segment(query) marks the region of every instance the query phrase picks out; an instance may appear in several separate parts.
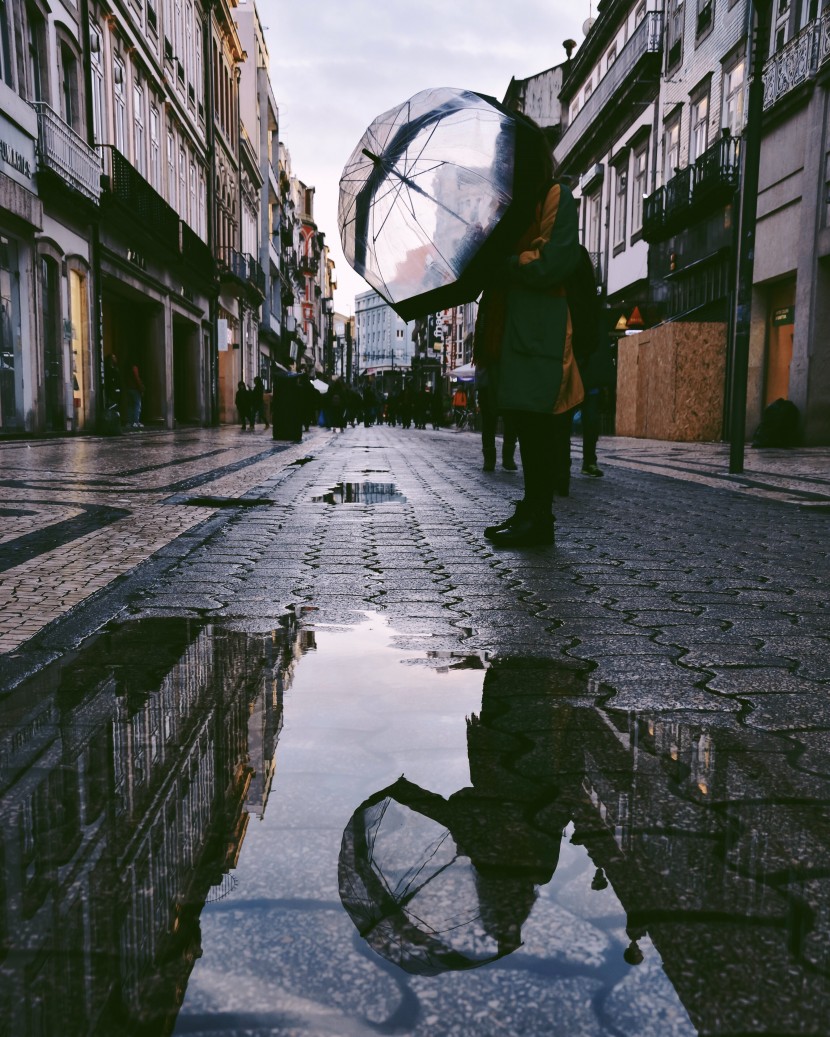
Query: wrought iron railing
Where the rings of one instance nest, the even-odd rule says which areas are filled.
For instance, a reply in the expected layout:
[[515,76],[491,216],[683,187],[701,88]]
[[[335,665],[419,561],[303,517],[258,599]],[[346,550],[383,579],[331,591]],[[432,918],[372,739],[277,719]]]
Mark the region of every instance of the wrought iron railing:
[[644,199],[643,222],[643,233],[646,240],[654,240],[679,228],[695,216],[704,214],[707,207],[726,202],[738,186],[740,175],[740,157],[741,137],[724,136],[706,150],[692,165],[680,170],[665,184]]
[[180,219],[177,213],[114,146],[106,145],[99,148],[103,158],[106,192],[146,230],[173,251],[180,252]]
[[602,257],[601,253],[598,251],[590,251],[589,254],[594,270],[596,282],[598,286],[603,284]]
[[265,291],[265,273],[258,261],[248,253],[241,253],[232,248],[227,247],[220,250],[220,271],[227,272],[237,279],[254,285],[264,297]]
[[56,173],[71,187],[93,201],[98,202],[101,194],[101,158],[94,148],[90,147],[46,102],[35,102],[31,104],[37,113],[38,125],[38,140],[37,151],[39,165]]
[[692,188],[694,202],[700,201],[712,194],[721,193],[723,189],[737,189],[740,173],[740,157],[741,137],[723,136],[697,159],[694,165]]
[[766,111],[797,87],[815,76],[819,68],[830,59],[830,9],[807,25],[779,51],[771,56],[765,65],[762,73],[764,92],[763,106]]
[[557,163],[562,163],[580,139],[610,103],[636,69],[643,57],[649,54],[661,54],[663,47],[663,16],[661,12],[652,11],[647,13],[635,30],[612,65],[563,134],[554,152]]

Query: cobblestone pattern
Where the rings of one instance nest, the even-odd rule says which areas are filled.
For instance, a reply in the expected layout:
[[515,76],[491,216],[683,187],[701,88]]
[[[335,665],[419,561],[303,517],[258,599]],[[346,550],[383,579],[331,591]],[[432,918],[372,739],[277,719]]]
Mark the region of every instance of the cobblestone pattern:
[[[591,661],[594,679],[614,690],[616,706],[705,712],[711,716],[739,714],[759,726],[802,728],[824,724],[830,678],[830,627],[827,604],[828,545],[826,513],[758,497],[610,466],[603,481],[574,477],[571,497],[558,502],[557,547],[497,553],[481,536],[483,525],[506,514],[521,485],[521,474],[481,473],[476,438],[460,434],[360,428],[335,436],[311,463],[283,470],[255,490],[275,503],[235,514],[217,535],[132,606],[138,614],[189,609],[263,627],[278,620],[287,607],[314,611],[315,622],[345,622],[361,611],[383,610],[405,647],[427,650],[471,650]],[[333,505],[314,500],[339,482],[391,482],[406,499],[399,503]]]
[[[0,444],[2,463],[0,522],[0,558],[24,537],[38,535],[42,543],[38,554],[0,573],[0,653],[9,652],[129,571],[214,513],[214,509],[166,505],[166,498],[194,486],[192,492],[231,497],[240,495],[307,450],[309,445],[276,444],[263,433],[243,436],[237,431],[225,429],[143,434],[109,440],[79,439],[12,441]],[[112,508],[120,517],[78,537],[64,532],[64,528],[91,506]],[[324,434],[314,431],[310,440],[325,439]]]

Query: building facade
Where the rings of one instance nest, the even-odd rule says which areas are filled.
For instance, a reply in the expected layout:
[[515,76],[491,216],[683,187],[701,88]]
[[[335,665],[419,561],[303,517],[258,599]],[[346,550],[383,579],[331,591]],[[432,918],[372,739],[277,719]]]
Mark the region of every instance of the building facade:
[[392,382],[397,378],[395,371],[401,372],[401,377],[411,369],[414,346],[412,335],[414,322],[405,323],[379,294],[370,290],[355,296],[356,371],[359,377],[375,377],[389,371],[389,378]]

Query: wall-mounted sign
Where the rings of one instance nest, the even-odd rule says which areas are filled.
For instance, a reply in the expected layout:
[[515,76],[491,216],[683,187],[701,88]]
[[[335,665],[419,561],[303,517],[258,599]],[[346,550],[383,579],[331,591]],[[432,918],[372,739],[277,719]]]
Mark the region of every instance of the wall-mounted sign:
[[794,324],[795,306],[789,306],[787,307],[779,308],[773,311],[772,323],[774,327]]
[[16,126],[6,121],[0,115],[0,171],[30,190],[35,168],[35,143],[33,139],[23,132]]

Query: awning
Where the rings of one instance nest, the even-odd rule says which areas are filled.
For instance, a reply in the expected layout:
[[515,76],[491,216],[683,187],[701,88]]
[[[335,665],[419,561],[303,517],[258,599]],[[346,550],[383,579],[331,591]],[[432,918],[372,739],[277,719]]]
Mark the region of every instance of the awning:
[[468,363],[450,371],[450,378],[461,381],[474,381],[476,376],[475,364]]

